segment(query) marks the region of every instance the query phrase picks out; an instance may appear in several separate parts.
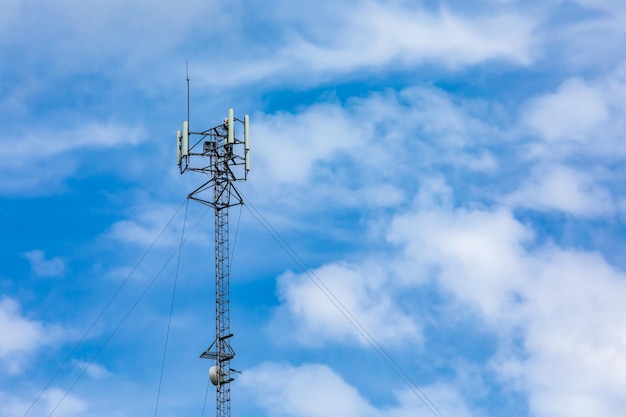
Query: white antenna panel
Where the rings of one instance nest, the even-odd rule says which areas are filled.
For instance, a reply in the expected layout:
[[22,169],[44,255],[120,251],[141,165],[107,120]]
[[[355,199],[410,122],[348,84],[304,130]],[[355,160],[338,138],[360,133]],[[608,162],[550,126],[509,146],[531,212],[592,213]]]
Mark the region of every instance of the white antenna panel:
[[234,109],[229,107],[228,112],[228,143],[233,145],[234,141]]
[[181,146],[182,136],[182,132],[179,130],[176,132],[177,136],[177,163],[180,167],[182,163]]
[[249,143],[249,115],[245,115],[244,118],[244,132],[245,154],[245,167],[246,171],[250,171],[249,152],[250,148]]
[[189,152],[189,130],[188,121],[183,121],[182,140],[182,156],[187,156],[188,158]]

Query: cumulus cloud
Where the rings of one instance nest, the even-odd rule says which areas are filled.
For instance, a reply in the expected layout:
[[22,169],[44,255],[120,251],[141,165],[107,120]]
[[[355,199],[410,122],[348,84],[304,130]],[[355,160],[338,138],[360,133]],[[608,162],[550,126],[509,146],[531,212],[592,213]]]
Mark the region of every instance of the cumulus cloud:
[[278,292],[282,305],[275,310],[272,326],[276,334],[285,339],[294,339],[300,343],[310,346],[323,346],[326,342],[359,343],[366,346],[372,339],[383,345],[395,346],[419,343],[422,339],[420,324],[394,300],[394,294],[390,291],[392,278],[379,266],[366,263],[362,265],[340,263],[326,265],[303,274],[285,273],[278,278]]
[[77,368],[81,371],[85,371],[86,375],[91,378],[97,380],[103,379],[111,376],[112,374],[106,367],[100,364],[92,362],[91,364],[85,361],[74,359],[72,361],[73,366]]
[[[618,0],[575,0],[571,1],[543,2],[542,6],[546,7],[545,15],[553,18],[552,24],[545,25],[543,43],[550,56],[561,65],[576,72],[589,72],[594,73],[599,69],[611,68],[623,60],[623,55],[615,52],[626,34],[626,15],[622,3]],[[574,11],[573,15],[567,16],[568,12]]]
[[[146,248],[153,245],[157,248],[172,248],[181,244],[182,231],[185,227],[185,242],[204,244],[209,242],[206,237],[200,233],[191,233],[193,228],[197,226],[202,218],[211,210],[207,207],[187,202],[182,203],[177,206],[148,198],[142,195],[134,195],[135,201],[129,201],[126,219],[115,221],[104,234],[102,238],[117,243],[135,245]],[[124,266],[117,272],[124,274]]]
[[304,417],[323,416],[375,416],[375,409],[352,387],[344,381],[328,367],[323,365],[306,365],[296,368],[283,364],[265,363],[243,375],[240,380],[247,392],[259,405],[273,416],[300,416]]
[[344,104],[331,100],[289,113],[259,114],[254,119],[254,143],[251,155],[253,172],[246,187],[253,188],[255,200],[264,199],[275,205],[278,201],[293,212],[293,205],[303,201],[308,202],[302,209],[312,208],[310,201],[332,202],[333,207],[361,207],[376,208],[397,206],[407,200],[407,193],[423,172],[453,165],[466,172],[494,172],[499,165],[489,149],[499,134],[498,129],[485,124],[466,107],[466,103],[454,101],[442,91],[434,88],[408,88],[399,92],[374,93],[362,98],[353,98]]
[[541,133],[545,138],[551,141],[593,141],[597,130],[609,117],[608,108],[604,94],[583,80],[575,78],[567,81],[560,86],[557,92],[546,94],[534,99],[529,105],[525,116],[529,126]]
[[108,150],[124,146],[128,147],[135,145],[144,139],[144,134],[140,128],[124,126],[113,123],[90,123],[68,130],[52,130],[48,128],[34,131],[23,136],[6,137],[0,138],[5,145],[0,150],[0,156],[5,162],[0,168],[0,193],[9,195],[16,194],[44,194],[49,193],[59,188],[64,180],[73,175],[78,166],[90,166],[86,162],[88,152]]
[[[491,212],[475,210],[458,209],[453,211],[439,210],[419,211],[399,216],[393,220],[388,237],[389,241],[396,244],[401,244],[406,252],[408,261],[414,264],[445,264],[437,278],[448,288],[454,288],[468,300],[485,312],[485,316],[492,319],[504,317],[497,314],[506,312],[503,306],[508,305],[514,298],[515,283],[524,277],[520,273],[524,258],[523,246],[533,235],[532,231],[518,222],[507,210],[501,209]],[[424,278],[417,275],[414,279],[421,282]]]
[[[330,417],[337,416],[380,417],[385,416],[400,417],[417,416],[422,417],[433,416],[432,412],[408,389],[398,392],[396,398],[396,404],[384,407],[376,407],[356,389],[328,366],[319,364],[308,364],[297,366],[281,363],[268,362],[260,365],[241,376],[240,381],[244,388],[245,395],[251,398],[253,402],[271,417]],[[468,417],[472,415],[463,401],[451,387],[443,386],[422,387],[423,392],[432,400],[445,415]]]
[[590,217],[609,215],[615,212],[616,208],[610,192],[600,184],[596,183],[593,175],[561,165],[557,165],[542,169],[536,169],[530,178],[524,182],[520,188],[511,194],[503,198],[502,201],[514,207],[521,207],[544,211],[555,211],[577,216]]
[[467,305],[500,336],[499,352],[492,360],[492,366],[505,382],[527,393],[533,415],[540,416],[619,416],[624,408],[623,397],[615,391],[624,384],[624,368],[626,361],[626,341],[623,336],[625,331],[620,314],[626,291],[626,274],[614,268],[598,253],[563,249],[552,244],[537,247],[532,245],[532,230],[518,221],[505,209],[483,210],[444,209],[436,211],[420,212],[400,216],[395,220],[389,236],[392,241],[403,245],[406,257],[436,267],[432,276],[445,290]]
[[626,125],[626,118],[623,112],[623,107],[626,100],[626,64],[621,64],[611,71],[598,75],[595,79],[589,80],[574,77],[563,82],[556,91],[541,94],[529,100],[524,107],[522,115],[522,125],[539,136],[540,140],[530,146],[532,155],[551,160],[559,160],[570,156],[615,158],[626,156],[626,145],[624,145],[624,133]]
[[[198,27],[202,27],[204,33],[218,29],[220,22],[225,22],[227,15],[220,13],[217,2],[192,0],[186,0],[176,5],[166,4],[156,5],[148,1],[135,1],[131,3],[115,0],[105,2],[99,1],[88,6],[80,2],[39,0],[35,8],[18,7],[9,1],[9,17],[0,30],[2,34],[0,44],[4,47],[2,52],[8,54],[14,46],[28,47],[37,53],[36,64],[41,65],[44,61],[48,66],[48,76],[61,76],[82,71],[97,71],[105,67],[114,73],[132,68],[139,62],[144,63],[177,45]],[[215,16],[214,24],[208,26],[194,17],[199,14]],[[30,54],[23,54],[22,59],[28,61],[34,57]],[[27,26],[37,26],[37,31],[26,31]],[[163,30],[166,25],[169,30]]]
[[106,124],[93,123],[80,126],[73,130],[53,131],[31,133],[25,137],[15,138],[5,138],[6,146],[0,149],[0,156],[8,160],[11,164],[22,165],[26,163],[26,155],[29,162],[43,160],[81,149],[102,149],[111,148],[122,145],[135,145],[143,139],[139,129],[112,123]]
[[[284,82],[286,77],[295,81],[308,83],[361,70],[375,70],[389,65],[408,67],[426,63],[434,63],[454,69],[498,59],[525,65],[532,61],[535,21],[518,13],[498,12],[469,17],[457,11],[443,7],[431,11],[421,5],[396,2],[356,1],[349,4],[327,7],[316,7],[308,12],[317,15],[318,19],[301,19],[297,21],[297,27],[283,35],[282,43],[275,52],[255,59],[250,59],[243,65],[239,63],[225,63],[227,70],[222,67],[207,69],[215,75],[207,78],[209,83],[234,85],[244,82],[279,79]],[[285,13],[278,13],[274,19],[285,19]],[[309,74],[305,81],[302,77],[303,73]],[[276,23],[289,24],[288,20]]]
[[617,416],[622,415],[626,402],[618,389],[626,383],[626,325],[619,319],[626,294],[626,274],[613,268],[598,254],[579,251],[568,251],[553,247],[536,254],[535,276],[527,280],[523,293],[527,301],[522,309],[526,323],[526,334],[524,346],[529,355],[525,358],[518,358],[521,380],[529,394],[531,408],[538,417],[551,416],[562,417],[574,415],[582,417],[603,416]]
[[623,182],[624,176],[620,169],[615,169],[626,154],[625,136],[626,120],[623,110],[626,99],[626,66],[622,64],[611,70],[589,79],[575,77],[565,80],[555,91],[539,94],[525,103],[520,119],[522,128],[531,136],[524,135],[524,152],[516,163],[525,164],[529,167],[525,177],[517,176],[513,181],[517,182],[516,190],[497,200],[508,205],[543,211],[557,211],[580,217],[592,217],[609,216],[618,211],[622,197],[619,184]]
[[278,183],[301,183],[310,179],[312,169],[319,160],[328,160],[348,156],[349,151],[363,145],[364,131],[348,117],[342,107],[336,104],[324,103],[309,108],[297,115],[285,113],[278,113],[274,115],[262,115],[255,121],[254,132],[258,144],[254,153],[252,163],[257,162],[261,165],[257,169],[264,173],[264,179],[268,179]]
[[[453,11],[442,8],[435,12],[431,12],[398,4],[383,4],[376,2],[362,2],[361,7],[344,16],[347,20],[347,24],[336,26],[342,29],[334,39],[336,43],[320,46],[305,42],[300,42],[294,46],[302,49],[296,56],[314,63],[316,69],[325,69],[348,70],[366,66],[376,66],[396,60],[414,62],[431,60],[452,67],[476,63],[495,58],[509,59],[522,63],[528,62],[530,55],[529,49],[532,43],[532,23],[516,15],[499,14],[469,19]],[[493,36],[497,32],[505,37]]]
[[621,9],[621,2],[618,0],[575,0],[575,2],[580,4],[591,9],[603,10],[610,11],[616,11]]
[[[136,219],[121,220],[114,223],[107,235],[110,238],[121,242],[135,244],[145,247],[150,247],[159,237],[158,245],[172,247],[180,243],[180,231],[176,237],[176,231],[170,228],[165,236],[161,236],[161,233],[168,220],[163,214],[172,210],[163,210],[154,207],[146,211],[139,211]],[[182,222],[178,226],[182,227]]]
[[58,326],[50,325],[40,321],[30,319],[22,314],[19,303],[10,298],[5,297],[0,300],[0,332],[3,336],[0,340],[0,361],[5,363],[5,371],[11,374],[20,374],[24,369],[26,359],[38,349],[55,346],[67,338],[67,331]]
[[66,268],[64,259],[57,257],[46,259],[45,252],[41,250],[33,250],[20,254],[29,261],[31,268],[35,275],[43,277],[57,276],[63,274]]
[[[65,395],[65,391],[59,388],[54,387],[45,391],[42,395],[40,399],[31,410],[28,415],[35,417],[42,417],[47,416],[54,412],[54,416],[65,417],[84,416],[88,408],[87,402],[76,396],[70,394],[66,396],[61,404],[54,410],[61,398]],[[28,410],[32,402],[32,398],[25,398],[22,392],[19,396],[6,392],[0,391],[0,414],[7,416],[21,416]]]

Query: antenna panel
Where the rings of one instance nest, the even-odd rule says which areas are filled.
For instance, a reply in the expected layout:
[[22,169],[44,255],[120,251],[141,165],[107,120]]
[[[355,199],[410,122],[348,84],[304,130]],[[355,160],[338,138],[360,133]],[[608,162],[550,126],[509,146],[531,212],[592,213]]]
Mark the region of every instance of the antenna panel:
[[234,110],[232,107],[228,109],[228,143],[233,145],[234,141]]
[[182,162],[181,147],[182,137],[182,133],[179,129],[176,133],[177,135],[177,162],[178,166],[181,166]]
[[244,132],[245,154],[245,167],[246,171],[250,171],[249,154],[250,147],[249,144],[249,115],[245,115],[244,118]]
[[189,155],[189,128],[188,121],[183,121],[182,140],[182,145],[181,149],[182,155],[188,157]]

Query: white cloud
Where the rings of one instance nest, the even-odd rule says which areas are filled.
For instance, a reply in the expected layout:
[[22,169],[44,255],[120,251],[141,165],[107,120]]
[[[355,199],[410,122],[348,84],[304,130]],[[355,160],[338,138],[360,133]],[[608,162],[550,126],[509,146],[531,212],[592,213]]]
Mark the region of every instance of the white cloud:
[[249,395],[271,416],[316,417],[346,416],[363,417],[376,415],[374,407],[365,400],[354,387],[350,386],[329,368],[323,365],[306,365],[296,368],[283,364],[265,363],[243,374],[240,381]]
[[34,350],[43,337],[43,325],[39,322],[29,320],[21,316],[17,302],[8,298],[3,298],[0,302],[0,321],[2,328],[2,333],[6,335],[10,335],[10,337],[2,337],[0,347],[0,356],[3,357],[19,352]]
[[55,257],[47,260],[45,254],[42,250],[33,250],[20,254],[29,261],[32,271],[38,276],[44,277],[57,276],[63,274],[65,270],[65,263],[63,259],[59,257]]
[[626,382],[626,340],[624,336],[626,328],[620,317],[626,292],[626,273],[614,270],[600,255],[578,251],[565,251],[556,247],[549,247],[536,254],[533,260],[532,276],[528,276],[521,290],[525,301],[521,306],[525,331],[524,346],[526,355],[498,365],[506,371],[512,368],[516,370],[511,376],[529,392],[530,405],[536,416],[618,416],[622,414],[625,402],[619,388]]
[[112,123],[89,123],[72,129],[56,131],[48,129],[34,133],[29,133],[23,137],[4,138],[3,142],[6,146],[0,147],[0,156],[8,163],[13,166],[21,166],[29,164],[83,149],[104,149],[122,146],[134,146],[144,139],[142,130],[135,127],[125,126]]
[[0,340],[0,361],[4,362],[6,371],[10,374],[19,374],[24,370],[25,364],[25,360],[34,352],[40,349],[57,345],[67,337],[67,331],[55,325],[49,325],[37,320],[32,320],[22,315],[19,304],[15,300],[5,297],[0,300],[0,332],[3,336]]
[[623,301],[626,297],[626,274],[609,265],[601,255],[591,252],[566,250],[553,245],[532,248],[532,231],[518,221],[506,210],[445,210],[412,213],[397,218],[390,232],[390,240],[404,246],[406,257],[434,267],[433,276],[445,290],[453,294],[461,303],[472,306],[478,317],[488,323],[499,336],[499,353],[493,359],[493,366],[503,382],[526,393],[533,417],[594,416],[620,416],[624,408],[624,400],[618,389],[625,384],[626,354],[626,330],[622,319]]
[[252,169],[246,188],[252,188],[255,201],[263,200],[275,207],[279,201],[291,214],[296,209],[317,209],[330,201],[334,207],[361,207],[376,208],[396,206],[407,200],[407,185],[418,181],[422,172],[445,165],[456,165],[469,172],[493,172],[499,165],[489,150],[485,149],[498,134],[496,128],[487,126],[472,114],[467,103],[455,102],[442,91],[432,88],[410,88],[397,93],[389,91],[347,101],[344,105],[334,101],[319,103],[292,113],[280,112],[268,115],[257,115],[253,118]]
[[[412,389],[408,388],[396,393],[396,396],[399,406],[382,409],[381,416],[397,417],[412,416],[427,417],[435,415],[438,411],[445,416],[456,416],[461,417],[480,416],[481,413],[473,410],[469,407],[466,400],[457,390],[454,386],[442,384],[434,384],[429,386],[419,387],[421,392],[421,398],[418,397]],[[428,402],[429,406],[426,406],[424,402]]]
[[89,123],[74,129],[62,130],[40,129],[19,137],[6,137],[0,138],[4,145],[0,149],[0,157],[5,162],[0,167],[0,193],[9,195],[18,194],[46,194],[58,189],[64,180],[72,176],[79,166],[90,166],[96,164],[109,163],[109,161],[97,161],[93,164],[86,163],[86,152],[126,147],[130,148],[145,139],[142,129],[110,123]]
[[422,178],[420,182],[418,192],[414,200],[414,207],[418,207],[423,210],[438,209],[444,207],[449,208],[453,206],[454,199],[453,190],[443,177],[439,176],[431,177]]
[[[104,236],[107,239],[126,244],[131,244],[147,248],[154,244],[158,248],[169,247],[176,247],[181,244],[182,231],[185,227],[186,242],[205,243],[209,241],[199,233],[190,233],[201,217],[206,215],[209,210],[208,207],[197,205],[193,202],[185,202],[177,206],[153,200],[140,194],[139,197],[134,196],[138,201],[129,202],[128,218],[114,222]],[[185,218],[186,209],[184,204],[188,204],[191,208],[187,212],[187,218]],[[124,274],[124,267],[117,272]]]
[[339,106],[335,104],[321,104],[309,108],[304,112],[297,115],[281,113],[270,116],[261,116],[254,121],[254,134],[257,139],[252,157],[252,164],[258,162],[261,166],[253,168],[261,171],[264,180],[270,180],[277,183],[302,183],[309,178],[316,162],[348,156],[350,150],[354,149],[362,144],[365,133],[351,118],[346,117],[345,111]]
[[[150,219],[150,214],[143,213],[137,221],[133,220],[121,220],[114,223],[111,228],[110,235],[111,238],[124,242],[137,244],[145,247],[149,247],[155,241],[162,229],[163,223],[158,222],[162,218],[156,219]],[[171,247],[176,242],[173,233],[169,233],[165,243],[160,243]],[[153,211],[152,215],[158,214],[158,211]]]
[[405,193],[401,188],[388,184],[382,184],[378,186],[373,186],[368,189],[363,189],[356,192],[356,200],[364,202],[366,206],[379,207],[398,207],[405,199]]
[[397,60],[411,63],[423,61],[433,61],[452,67],[478,63],[492,58],[502,58],[524,63],[529,62],[531,38],[531,24],[517,15],[497,15],[468,19],[450,10],[442,9],[434,13],[412,7],[404,7],[397,4],[385,4],[371,1],[365,2],[345,16],[346,20],[332,41],[325,45],[313,44],[309,41],[299,40],[293,45],[296,60],[312,64],[315,70],[347,71],[363,67],[376,66]]
[[[221,86],[238,84],[263,79],[271,83],[274,78],[283,82],[287,79],[308,84],[334,76],[362,70],[376,70],[391,65],[398,67],[408,67],[426,63],[435,63],[454,69],[498,59],[525,65],[532,61],[534,40],[533,33],[535,22],[519,13],[495,12],[491,8],[489,14],[468,17],[444,7],[428,11],[423,5],[369,1],[357,1],[342,6],[318,7],[309,11],[316,19],[298,18],[278,12],[274,18],[277,25],[283,26],[292,23],[293,29],[285,34],[280,47],[268,56],[266,50],[257,54],[262,58],[253,58],[240,62],[221,63],[219,68],[209,65],[207,81]],[[296,11],[285,5],[289,11]]]
[[[453,288],[475,306],[479,307],[488,318],[498,318],[498,313],[506,313],[503,307],[508,305],[514,297],[514,290],[520,279],[524,260],[523,244],[532,238],[532,231],[518,222],[508,211],[501,209],[492,212],[460,209],[453,211],[441,210],[431,210],[406,214],[395,218],[390,229],[388,238],[392,243],[404,245],[408,264],[434,265],[445,264],[438,278],[447,288]],[[417,283],[423,281],[425,277],[413,276]]]
[[82,360],[73,359],[72,364],[81,371],[85,370],[85,374],[91,378],[97,380],[103,379],[111,376],[112,374],[107,368],[99,364],[94,362],[90,363]]
[[[354,387],[344,380],[329,367],[318,364],[306,364],[295,367],[287,364],[271,363],[264,363],[244,373],[240,379],[246,395],[270,417],[330,417],[337,416],[380,417],[384,416],[399,417],[429,417],[433,415],[415,395],[407,389],[397,394],[397,404],[377,408]],[[467,417],[471,415],[463,401],[452,388],[444,386],[421,387],[421,389],[438,407],[444,415],[453,415],[459,417]]]
[[[34,398],[25,398],[22,393],[18,395],[0,391],[0,414],[4,416],[22,416],[30,407]],[[59,388],[54,387],[45,391],[37,403],[28,414],[29,417],[45,417],[50,415],[60,399],[64,396],[65,392]],[[63,401],[54,412],[54,417],[69,417],[91,415],[86,413],[88,407],[85,401],[73,395],[70,394],[65,397]]]
[[607,215],[614,213],[616,208],[609,191],[600,185],[594,182],[594,176],[562,165],[556,165],[543,169],[537,169],[527,181],[522,184],[520,188],[508,196],[504,197],[502,201],[514,207],[529,208],[542,211],[557,211],[566,213],[571,215],[587,217]]
[[578,78],[571,78],[563,82],[556,92],[542,94],[528,101],[525,105],[521,119],[522,125],[530,131],[538,134],[540,139],[530,145],[531,156],[549,160],[560,160],[567,157],[576,156],[588,158],[592,157],[619,158],[626,155],[626,143],[623,138],[626,127],[626,117],[623,111],[626,100],[626,64],[622,63],[612,70],[602,74],[591,80],[585,80]]
[[356,319],[379,344],[395,346],[421,342],[421,326],[395,302],[390,283],[392,279],[385,271],[371,263],[360,265],[341,263],[323,266],[310,272],[311,276],[316,276],[341,303],[340,309],[329,300],[315,283],[305,274],[285,273],[278,278],[278,293],[282,304],[274,312],[274,317],[271,325],[274,332],[284,340],[294,339],[300,343],[310,346],[323,346],[326,342],[359,343],[367,346],[368,341],[358,333],[363,331],[361,327],[357,330],[343,314]]
[[592,141],[597,133],[597,129],[609,119],[609,109],[604,94],[583,80],[576,78],[565,81],[556,93],[548,93],[534,99],[529,103],[525,115],[526,123],[531,127],[539,132],[547,139],[553,141],[561,140],[570,141]]
[[[558,67],[563,67],[578,73],[592,73],[612,67],[624,59],[623,54],[617,52],[626,35],[626,15],[621,0],[582,0],[566,1],[560,0],[548,5],[545,15],[553,18],[544,27],[544,36],[543,43],[549,52],[549,57],[552,62],[556,62]],[[568,16],[567,11],[575,11]],[[577,7],[576,3],[584,7]]]
[[620,0],[573,0],[577,3],[589,8],[594,9],[612,11],[616,11],[620,10],[623,5]]
[[[211,1],[185,0],[175,5],[167,3],[155,4],[149,1],[139,0],[130,3],[118,0],[98,1],[88,4],[74,0],[51,1],[47,0],[38,0],[35,7],[12,7],[12,17],[0,29],[0,40],[5,52],[16,46],[36,51],[36,65],[47,64],[46,76],[65,75],[83,71],[96,72],[104,67],[114,73],[136,69],[138,63],[143,65],[175,47],[196,29],[202,28],[204,34],[219,30],[221,24],[227,24],[228,15],[219,11],[220,3]],[[203,19],[197,19],[199,15],[214,17],[212,25],[206,25]],[[33,32],[25,28],[35,26],[39,29]],[[23,58],[27,63],[31,54],[24,54]],[[158,72],[160,68],[154,67],[152,72]],[[142,75],[151,75],[148,71]]]

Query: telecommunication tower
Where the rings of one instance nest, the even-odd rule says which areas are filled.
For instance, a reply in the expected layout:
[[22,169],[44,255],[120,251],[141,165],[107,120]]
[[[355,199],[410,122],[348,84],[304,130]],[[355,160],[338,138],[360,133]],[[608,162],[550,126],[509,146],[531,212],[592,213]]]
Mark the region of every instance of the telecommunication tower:
[[[236,182],[245,181],[250,168],[249,159],[249,116],[245,115],[243,120],[235,118],[233,108],[228,108],[228,117],[220,124],[204,131],[190,131],[189,120],[183,122],[181,130],[177,131],[177,161],[181,174],[191,171],[207,175],[208,180],[190,193],[187,197],[214,208],[215,218],[215,340],[199,357],[216,361],[209,369],[210,382],[216,386],[216,401],[217,417],[230,417],[230,384],[234,379],[232,374],[238,372],[229,366],[235,354],[230,342],[233,335],[230,331],[230,313],[229,276],[230,268],[229,245],[229,207],[243,204],[243,200],[235,186]],[[236,129],[236,125],[243,126],[243,139],[237,136],[240,129]]]

